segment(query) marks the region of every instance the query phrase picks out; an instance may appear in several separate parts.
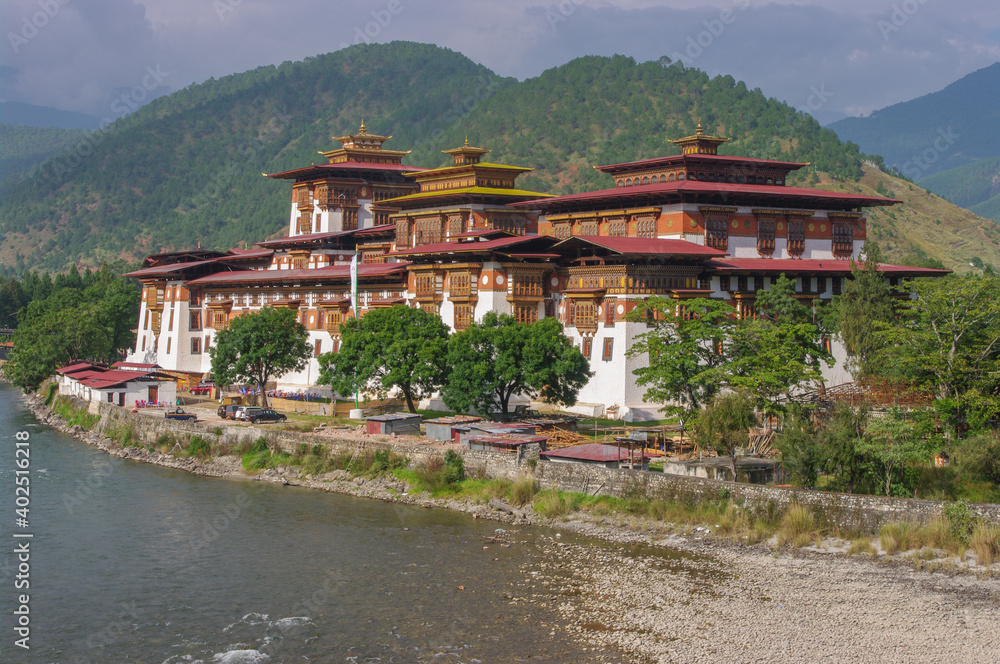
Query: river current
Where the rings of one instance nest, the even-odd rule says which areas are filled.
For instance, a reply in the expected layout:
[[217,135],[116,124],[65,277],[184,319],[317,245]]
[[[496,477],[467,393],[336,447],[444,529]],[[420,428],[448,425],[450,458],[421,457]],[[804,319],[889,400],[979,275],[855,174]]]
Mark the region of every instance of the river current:
[[[618,653],[588,651],[564,634],[555,611],[559,589],[543,589],[526,569],[543,562],[542,544],[554,536],[547,529],[511,527],[440,509],[425,509],[250,481],[208,478],[112,457],[38,422],[23,405],[17,390],[0,382],[0,534],[4,541],[0,557],[0,661],[43,663],[160,663],[447,662],[621,662]],[[17,523],[15,444],[20,431],[30,451],[30,497],[26,525]],[[30,650],[17,646],[22,597],[26,593]],[[29,570],[19,569],[18,548],[28,543]]]

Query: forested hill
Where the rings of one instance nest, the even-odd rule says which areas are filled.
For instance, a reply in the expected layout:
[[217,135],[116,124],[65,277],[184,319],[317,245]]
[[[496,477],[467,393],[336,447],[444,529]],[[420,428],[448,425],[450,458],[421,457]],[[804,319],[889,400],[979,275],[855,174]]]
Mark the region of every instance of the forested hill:
[[876,111],[867,117],[842,119],[829,125],[842,139],[856,142],[866,153],[882,155],[887,165],[896,167],[905,176],[914,180],[948,169],[972,163],[979,160],[1000,156],[1000,61],[970,74],[939,91]]
[[19,124],[0,123],[0,187],[16,182],[29,174],[34,167],[50,157],[57,154],[85,135],[85,131],[81,129],[67,129],[55,127],[38,127]]
[[[193,86],[154,101],[46,162],[33,177],[0,191],[0,269],[18,272],[28,267],[63,270],[71,263],[94,265],[111,258],[138,258],[152,252],[194,246],[223,249],[264,239],[285,227],[289,194],[287,185],[261,177],[261,172],[275,172],[322,160],[317,150],[337,147],[329,136],[354,131],[363,117],[370,131],[396,136],[386,147],[413,150],[406,163],[427,166],[443,165],[447,158],[439,152],[465,140],[493,149],[491,160],[537,167],[522,184],[555,193],[609,185],[591,165],[678,153],[667,140],[692,133],[699,118],[709,131],[732,137],[722,153],[812,162],[818,170],[849,181],[861,177],[861,158],[855,145],[842,143],[812,119],[728,77],[710,78],[700,71],[662,62],[637,63],[628,57],[585,57],[523,82],[502,78],[458,53],[434,46],[400,42],[384,45],[363,45],[294,63],[266,67]],[[812,181],[812,169],[804,169],[799,180]]]

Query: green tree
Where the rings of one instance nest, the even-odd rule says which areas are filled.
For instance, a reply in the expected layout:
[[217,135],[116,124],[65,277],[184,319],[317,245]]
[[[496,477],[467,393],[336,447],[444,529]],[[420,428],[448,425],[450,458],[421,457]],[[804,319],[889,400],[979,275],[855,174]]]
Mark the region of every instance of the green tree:
[[818,433],[823,450],[824,469],[833,476],[830,488],[850,493],[867,488],[870,484],[871,466],[863,451],[861,442],[865,432],[867,417],[867,411],[853,408],[846,404],[838,404],[834,410],[832,418]]
[[890,326],[894,319],[894,299],[884,275],[878,270],[882,255],[877,245],[870,241],[865,243],[863,251],[864,258],[861,263],[851,263],[852,278],[845,284],[842,294],[837,298],[835,307],[838,332],[848,353],[848,367],[856,380],[884,372],[882,351],[886,342],[879,332]]
[[898,308],[899,316],[892,326],[878,334],[885,346],[882,353],[886,367],[936,394],[938,400],[950,400],[954,414],[952,424],[957,428],[964,428],[968,413],[976,410],[980,419],[987,419],[991,413],[980,412],[984,407],[994,415],[998,412],[989,405],[996,401],[990,398],[1000,386],[1000,277],[985,275],[956,275],[939,279],[914,281],[910,286],[916,296],[912,299],[901,301]]
[[983,477],[996,485],[1000,486],[1000,436],[995,432],[982,432],[963,441],[957,450],[956,462],[960,470],[965,474],[972,477]]
[[473,410],[484,414],[497,411],[508,413],[510,397],[519,394],[553,403],[571,405],[575,403],[577,394],[591,376],[587,360],[562,333],[562,326],[556,319],[548,317],[531,324],[519,324],[512,316],[490,312],[485,315],[481,323],[472,323],[467,329],[453,335],[448,344],[447,363],[452,368],[441,392],[448,406],[459,411]]
[[696,427],[696,440],[703,446],[713,448],[721,455],[728,456],[734,481],[738,481],[736,464],[738,449],[747,447],[750,429],[758,424],[754,406],[754,400],[746,394],[738,392],[729,392],[715,397],[698,415]]
[[905,479],[905,468],[908,463],[926,462],[930,457],[932,446],[915,424],[898,411],[892,411],[886,416],[871,420],[858,444],[858,451],[869,456],[881,467],[881,488],[887,496],[893,495],[893,480],[898,478],[897,489],[903,489],[901,482]]
[[84,304],[79,306],[40,313],[29,322],[18,326],[12,338],[14,345],[3,371],[6,378],[26,391],[34,390],[59,367],[81,360],[100,361],[108,358],[112,350],[110,330],[101,321],[101,309],[99,304]]
[[339,394],[352,394],[359,386],[361,390],[385,393],[395,388],[403,394],[409,412],[417,412],[413,401],[440,388],[447,374],[446,354],[449,330],[439,317],[418,309],[402,305],[372,310],[359,319],[351,319],[341,326],[342,343],[338,352],[325,354],[320,357],[320,382],[330,385]]
[[273,377],[278,377],[286,373],[303,369],[312,352],[308,342],[308,335],[304,326],[296,320],[295,312],[289,309],[268,306],[255,313],[240,315],[230,322],[227,328],[218,332],[215,338],[215,343],[210,349],[213,378],[218,385],[251,384],[259,387],[263,405],[267,405],[265,385]]
[[663,410],[668,413],[693,412],[698,410],[717,393],[728,359],[728,348],[732,331],[737,324],[732,306],[720,300],[701,298],[685,301],[682,307],[675,300],[659,297],[650,297],[643,308],[638,308],[629,313],[628,321],[652,321],[652,329],[637,336],[626,354],[631,358],[648,356],[648,365],[634,370],[638,384],[646,387],[645,397],[647,401],[665,404]]
[[816,432],[806,413],[799,409],[788,414],[785,418],[780,435],[777,437],[776,444],[781,453],[782,466],[790,478],[796,485],[806,487],[815,486],[819,471],[823,464],[823,449]]

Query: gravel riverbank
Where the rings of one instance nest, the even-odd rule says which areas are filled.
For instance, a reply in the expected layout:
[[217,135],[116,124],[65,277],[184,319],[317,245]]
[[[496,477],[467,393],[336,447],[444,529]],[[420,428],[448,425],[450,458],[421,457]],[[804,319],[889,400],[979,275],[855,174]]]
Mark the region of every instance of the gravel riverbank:
[[[770,549],[767,545],[747,546],[712,537],[671,534],[645,524],[638,532],[615,521],[585,517],[566,522],[541,520],[530,514],[512,514],[489,506],[409,494],[405,485],[393,480],[363,480],[339,471],[318,479],[304,479],[292,468],[267,471],[256,479],[423,506],[455,509],[507,523],[541,523],[555,528],[546,548],[547,562],[525,566],[525,574],[537,587],[558,588],[564,631],[594,648],[622,648],[634,662],[1000,662],[1000,580],[994,575],[947,571],[919,571],[904,563],[871,561],[858,556]],[[248,479],[237,457],[221,457],[206,461],[174,457],[134,447],[123,448],[103,435],[68,426],[36,397],[26,401],[39,420],[63,430],[112,455],[209,476]],[[597,544],[577,539],[577,534],[602,540]]]

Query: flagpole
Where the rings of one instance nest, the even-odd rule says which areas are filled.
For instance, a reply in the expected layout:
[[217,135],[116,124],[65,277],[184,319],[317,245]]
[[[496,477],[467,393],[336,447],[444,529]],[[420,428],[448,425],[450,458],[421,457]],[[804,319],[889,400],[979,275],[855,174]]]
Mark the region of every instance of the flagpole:
[[[357,324],[359,324],[358,311],[358,295],[357,291],[358,287],[358,250],[356,249],[350,265],[351,293],[351,301],[355,319]],[[360,387],[357,383],[357,378],[356,363],[355,363],[353,380],[356,391],[356,409],[360,409]]]

